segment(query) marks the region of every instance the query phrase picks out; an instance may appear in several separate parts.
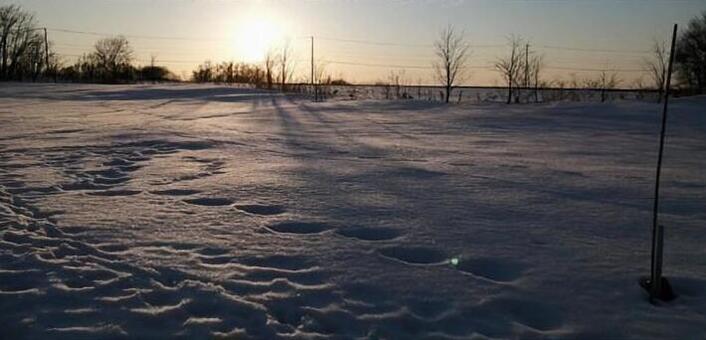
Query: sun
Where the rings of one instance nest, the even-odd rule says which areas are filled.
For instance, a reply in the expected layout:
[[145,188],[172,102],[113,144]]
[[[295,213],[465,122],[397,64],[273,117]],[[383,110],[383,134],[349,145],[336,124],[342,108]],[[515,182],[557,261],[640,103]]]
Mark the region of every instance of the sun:
[[283,39],[283,33],[281,27],[274,21],[264,16],[258,16],[244,21],[239,26],[237,30],[236,39],[235,43],[237,52],[246,62],[258,62],[263,60],[268,50],[272,48]]

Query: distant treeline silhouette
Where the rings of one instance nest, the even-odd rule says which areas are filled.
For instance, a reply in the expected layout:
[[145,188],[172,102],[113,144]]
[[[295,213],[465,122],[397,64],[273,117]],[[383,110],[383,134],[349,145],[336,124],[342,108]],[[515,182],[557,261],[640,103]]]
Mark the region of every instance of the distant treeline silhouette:
[[218,64],[214,64],[210,61],[206,61],[197,67],[192,73],[192,81],[201,83],[210,82],[229,84],[241,83],[252,84],[259,87],[272,87],[272,81],[268,84],[265,69],[259,65],[246,63],[222,62]]
[[58,78],[65,81],[80,82],[123,83],[128,83],[138,81],[167,81],[176,79],[166,67],[154,65],[155,60],[153,56],[151,65],[139,67],[132,65],[132,56],[133,52],[126,37],[119,37],[99,39],[95,44],[93,52],[83,55],[72,65],[60,68],[58,72]]
[[[56,80],[70,82],[128,83],[144,81],[181,81],[167,67],[157,65],[158,61],[153,55],[148,66],[135,66],[134,52],[128,40],[121,36],[103,38],[95,42],[92,51],[81,55],[73,64],[65,65],[48,40],[45,28],[39,26],[32,14],[15,5],[2,5],[0,9],[0,81],[21,81]],[[344,79],[333,79],[325,73],[325,65],[320,62],[312,73],[313,80],[306,77],[293,82],[294,66],[290,46],[286,44],[267,52],[262,63],[249,63],[228,61],[217,63],[205,61],[193,71],[189,80],[196,82],[213,82],[229,84],[243,83],[263,88],[300,91],[305,85],[314,82],[322,91],[326,85],[348,85]],[[592,88],[606,91],[618,87],[621,82],[616,72],[609,69],[597,71],[595,76],[579,78],[572,74],[571,81],[544,80],[544,56],[529,48],[532,44],[518,36],[510,36],[506,55],[498,57],[492,68],[498,72],[507,87],[507,103],[520,101],[522,88],[525,101],[538,100],[537,90],[541,88]],[[681,93],[697,94],[706,92],[706,11],[691,20],[678,36],[675,64],[676,86]],[[436,56],[432,68],[435,78],[443,91],[443,101],[451,101],[451,91],[467,78],[473,54],[462,33],[449,26],[438,37],[432,46]],[[635,88],[658,90],[662,94],[665,81],[666,61],[669,55],[664,41],[655,40],[649,55],[639,66],[649,78],[649,83],[643,84],[641,78],[631,85]],[[386,80],[379,82],[393,89],[410,82],[403,79],[404,69],[400,69]],[[527,95],[532,88],[535,95]]]

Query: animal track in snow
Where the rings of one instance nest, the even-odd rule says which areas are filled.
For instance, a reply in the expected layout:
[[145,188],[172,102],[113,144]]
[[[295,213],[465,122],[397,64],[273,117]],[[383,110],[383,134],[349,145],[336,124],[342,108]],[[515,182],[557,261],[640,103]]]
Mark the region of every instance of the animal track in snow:
[[183,189],[169,189],[165,190],[151,191],[150,193],[155,195],[172,196],[187,196],[199,193],[201,192],[197,190]]
[[86,193],[89,195],[96,196],[106,196],[110,197],[123,196],[130,196],[139,194],[143,191],[131,190],[106,190],[102,191],[98,191]]
[[297,234],[316,234],[321,233],[332,228],[323,223],[311,222],[287,221],[270,225],[268,228],[278,233]]
[[446,254],[441,251],[435,249],[422,247],[389,247],[380,249],[379,252],[384,257],[410,264],[417,265],[422,264],[439,264],[444,262],[447,258]]
[[400,232],[396,230],[391,228],[377,227],[351,227],[337,230],[336,233],[346,237],[358,239],[368,241],[378,241],[389,240],[394,239],[400,236]]
[[246,204],[242,205],[235,205],[235,208],[242,211],[252,214],[259,215],[275,215],[284,213],[285,209],[283,207],[275,205]]
[[192,205],[207,206],[224,206],[232,204],[233,200],[227,198],[215,197],[210,198],[206,197],[202,197],[204,198],[187,199],[183,201]]

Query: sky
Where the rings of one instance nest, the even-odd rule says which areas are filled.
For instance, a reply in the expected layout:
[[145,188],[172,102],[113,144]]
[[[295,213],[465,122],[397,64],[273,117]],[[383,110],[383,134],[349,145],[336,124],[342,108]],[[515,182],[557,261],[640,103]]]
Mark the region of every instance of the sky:
[[545,60],[544,80],[595,77],[598,69],[617,72],[624,85],[629,85],[644,74],[641,65],[655,39],[668,40],[674,22],[683,27],[690,19],[706,9],[706,0],[644,0],[624,1],[614,0],[516,1],[490,0],[460,1],[423,0],[413,1],[349,0],[289,1],[173,0],[0,0],[0,4],[15,3],[34,13],[40,25],[48,27],[50,39],[66,63],[74,62],[76,56],[90,51],[93,43],[104,35],[125,35],[133,48],[136,64],[148,64],[151,57],[180,76],[188,77],[193,69],[203,60],[260,62],[266,50],[288,42],[294,51],[296,68],[295,78],[308,79],[312,35],[316,62],[329,76],[359,83],[386,81],[393,72],[401,75],[406,84],[434,83],[432,44],[442,29],[448,26],[463,32],[472,52],[467,73],[463,80],[464,85],[500,85],[501,77],[491,66],[507,52],[507,38],[512,35],[521,36],[529,42],[532,53],[543,55]]

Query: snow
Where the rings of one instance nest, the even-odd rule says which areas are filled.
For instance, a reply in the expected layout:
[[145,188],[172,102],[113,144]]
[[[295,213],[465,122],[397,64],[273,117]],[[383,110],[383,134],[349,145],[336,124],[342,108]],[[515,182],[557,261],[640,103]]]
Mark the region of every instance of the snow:
[[480,338],[706,338],[706,170],[706,97],[675,99],[670,114],[663,180],[662,223],[666,226],[665,273],[679,296],[674,302],[651,305],[636,280],[648,272],[652,196],[660,105],[635,101],[507,105],[493,103],[444,105],[427,101],[354,101],[317,103],[264,91],[204,85],[122,85],[10,84],[0,85],[0,310],[0,338],[151,338],[162,337],[453,339]]

